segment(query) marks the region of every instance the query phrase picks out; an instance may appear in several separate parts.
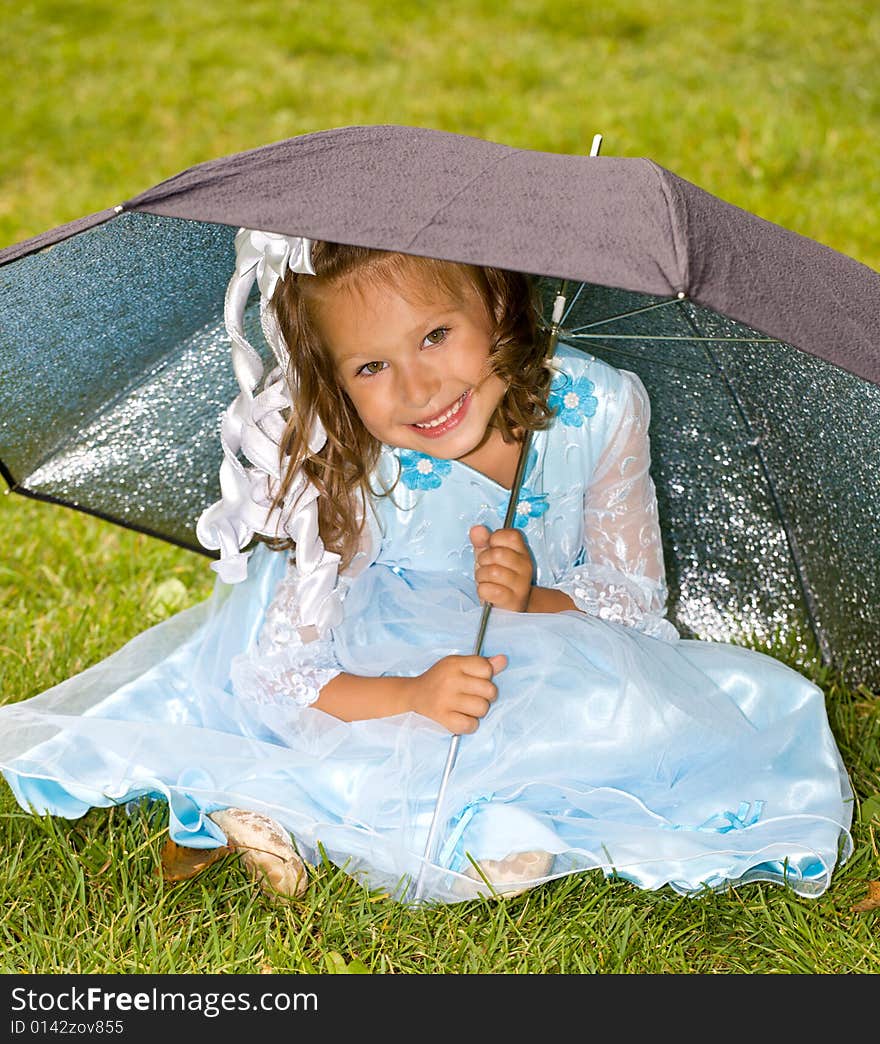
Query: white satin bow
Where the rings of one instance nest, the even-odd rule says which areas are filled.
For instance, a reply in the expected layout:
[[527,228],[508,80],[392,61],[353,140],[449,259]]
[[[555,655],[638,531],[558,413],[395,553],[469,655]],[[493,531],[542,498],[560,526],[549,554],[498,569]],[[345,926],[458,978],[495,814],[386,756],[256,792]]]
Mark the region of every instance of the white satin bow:
[[287,270],[312,275],[316,274],[311,259],[311,239],[264,231],[241,228],[235,236],[236,260],[236,271],[240,277],[256,267],[256,277],[261,294],[267,299],[271,299],[278,281],[283,278]]

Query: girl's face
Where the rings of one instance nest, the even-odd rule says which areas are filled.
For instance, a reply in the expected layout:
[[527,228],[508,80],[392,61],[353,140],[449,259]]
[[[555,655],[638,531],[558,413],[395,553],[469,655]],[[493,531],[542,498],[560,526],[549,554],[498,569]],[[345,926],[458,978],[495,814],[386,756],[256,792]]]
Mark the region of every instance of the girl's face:
[[490,371],[489,360],[493,324],[477,291],[467,285],[456,295],[437,285],[425,286],[414,272],[402,288],[364,283],[349,286],[323,298],[318,309],[319,328],[335,364],[338,382],[348,395],[367,430],[382,443],[422,452],[441,459],[458,459],[468,455],[486,441],[489,422],[506,391],[504,382]]

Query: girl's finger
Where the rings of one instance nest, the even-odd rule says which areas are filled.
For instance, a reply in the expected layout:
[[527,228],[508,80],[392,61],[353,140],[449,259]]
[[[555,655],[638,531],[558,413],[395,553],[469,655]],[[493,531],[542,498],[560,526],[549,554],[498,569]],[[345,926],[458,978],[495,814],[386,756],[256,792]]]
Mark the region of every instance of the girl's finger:
[[530,586],[528,582],[524,577],[510,574],[500,580],[477,580],[476,586],[477,596],[480,601],[507,607],[525,605],[528,601]]
[[504,670],[508,664],[508,657],[504,654],[495,654],[487,658],[489,662],[492,666],[493,670],[493,676]]
[[509,587],[522,577],[523,573],[508,567],[495,564],[486,566],[481,564],[475,571],[474,575],[477,583],[494,583],[503,587]]
[[456,704],[456,712],[475,718],[482,718],[487,714],[495,698],[494,685],[493,688],[493,696],[489,698],[474,694],[462,694]]
[[462,674],[471,677],[481,679],[490,680],[494,673],[492,665],[489,658],[479,655],[461,656],[460,668]]
[[477,583],[477,595],[481,602],[487,602],[493,605],[499,605],[504,602],[509,601],[515,593],[512,587],[494,582],[490,581],[485,581]]
[[491,535],[490,530],[484,525],[474,525],[469,530],[469,537],[474,548],[478,553],[489,546]]
[[507,547],[489,548],[481,553],[479,557],[479,566],[498,565],[514,569],[523,569],[527,561],[529,570],[531,570],[531,560],[526,551],[519,551]]
[[508,548],[522,552],[527,552],[527,544],[524,535],[521,530],[513,528],[495,530],[489,535],[488,542],[490,548]]
[[478,719],[454,712],[447,716],[443,722],[450,731],[456,735],[471,734],[475,732],[479,725]]
[[457,709],[471,713],[471,708],[493,702],[497,697],[497,688],[492,681],[470,677],[466,677],[462,682]]
[[467,658],[467,662],[462,664],[461,670],[462,676],[460,684],[462,692],[476,692],[488,698],[493,698],[497,691],[491,679],[497,674],[504,670],[508,662],[506,654],[495,654],[491,657],[487,657],[475,655]]

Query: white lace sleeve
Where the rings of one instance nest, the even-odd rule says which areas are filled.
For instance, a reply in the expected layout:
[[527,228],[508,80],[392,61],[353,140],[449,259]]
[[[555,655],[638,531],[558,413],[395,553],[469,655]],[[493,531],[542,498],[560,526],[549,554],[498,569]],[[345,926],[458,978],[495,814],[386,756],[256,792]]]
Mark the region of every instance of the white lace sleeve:
[[555,586],[571,596],[577,607],[587,614],[623,624],[654,637],[671,640],[680,637],[672,624],[665,618],[667,591],[655,488],[650,475],[650,450],[649,439],[650,403],[644,386],[636,375],[622,370],[626,383],[621,419],[598,461],[585,496],[585,561]]
[[303,708],[316,701],[324,685],[341,672],[334,653],[332,639],[304,640],[300,631],[298,577],[293,566],[289,564],[285,575],[278,583],[257,640],[249,651],[232,659],[231,678],[234,692],[242,699],[264,704],[295,704]]

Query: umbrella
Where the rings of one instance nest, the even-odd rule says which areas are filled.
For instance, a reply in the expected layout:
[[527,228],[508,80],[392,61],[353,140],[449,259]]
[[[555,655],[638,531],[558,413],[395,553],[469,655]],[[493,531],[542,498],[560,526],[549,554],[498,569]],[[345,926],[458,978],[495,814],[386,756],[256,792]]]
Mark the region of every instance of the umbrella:
[[[224,292],[234,260],[233,236],[240,226],[525,271],[545,279],[550,297],[558,280],[569,281],[569,302],[558,337],[639,375],[652,399],[652,450],[670,594],[669,617],[684,636],[729,641],[783,640],[805,658],[818,654],[856,684],[880,685],[880,275],[851,258],[733,206],[644,158],[553,154],[425,128],[390,125],[340,128],[293,138],[194,166],[122,203],[0,251],[0,469],[13,492],[64,504],[200,552],[195,521],[218,496],[220,415],[237,392],[222,315]],[[249,341],[261,343],[256,295],[246,314]]]

